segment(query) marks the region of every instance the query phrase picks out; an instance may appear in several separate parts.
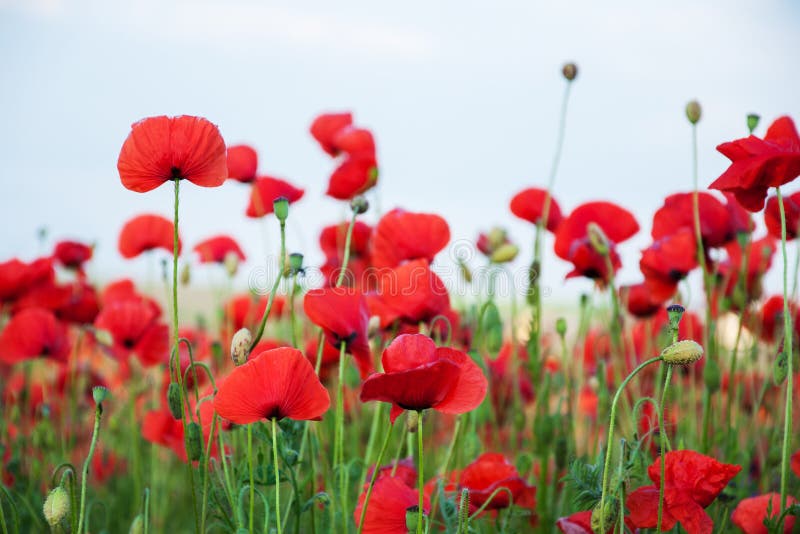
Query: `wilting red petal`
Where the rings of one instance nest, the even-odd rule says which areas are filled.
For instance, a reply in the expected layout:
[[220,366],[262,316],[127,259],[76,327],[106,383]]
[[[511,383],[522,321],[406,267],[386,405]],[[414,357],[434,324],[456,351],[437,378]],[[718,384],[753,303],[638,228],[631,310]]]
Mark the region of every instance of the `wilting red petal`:
[[221,185],[227,176],[226,147],[217,127],[204,118],[189,116],[168,117],[159,116],[144,119],[132,125],[132,129],[122,147],[117,165],[122,184],[128,189],[138,192],[150,191],[165,182],[177,179],[186,179],[199,186],[212,187]]
[[327,153],[332,156],[336,156],[339,150],[334,141],[338,133],[344,128],[352,124],[352,114],[348,112],[343,113],[329,113],[318,116],[312,123],[310,129],[310,133],[323,149]]
[[[133,258],[144,252],[159,248],[171,253],[173,252],[174,226],[172,221],[159,215],[145,214],[130,219],[123,227],[120,233],[118,244],[119,251],[124,258]],[[181,249],[181,242],[179,238],[178,247],[179,254]]]
[[223,383],[214,399],[214,407],[220,416],[237,424],[248,424],[264,419],[276,418],[281,419],[286,417],[297,420],[319,420],[330,405],[330,399],[327,391],[316,376],[313,367],[300,351],[292,348],[278,348],[255,355],[245,364],[234,369]]
[[[768,530],[763,523],[767,516],[767,510],[771,503],[771,512],[769,517],[774,517],[780,514],[781,508],[781,501],[779,493],[768,493],[758,496],[744,499],[738,503],[731,516],[731,521],[735,525],[745,534],[768,534]],[[795,517],[789,514],[784,521],[783,532],[787,534],[791,533],[794,527]],[[791,505],[798,501],[791,496],[787,496],[787,504]]]
[[363,402],[374,400],[391,403],[405,410],[422,410],[430,408],[441,402],[458,382],[460,371],[458,365],[448,360],[441,360],[400,372],[373,374],[364,381],[360,397]]
[[[406,513],[408,509],[419,504],[419,495],[418,491],[408,487],[399,477],[384,477],[378,479],[373,487],[367,507],[362,532],[366,534],[407,534],[408,530],[406,526]],[[359,525],[362,510],[366,496],[366,491],[361,493],[353,515],[355,522]],[[427,514],[430,510],[430,502],[424,495],[423,500],[423,511]]]
[[287,199],[291,203],[295,202],[303,197],[304,190],[296,187],[281,179],[266,176],[257,178],[253,183],[249,203],[246,211],[246,215],[251,218],[257,218],[274,212],[273,204],[275,199],[282,197]]
[[52,358],[59,361],[66,361],[71,350],[66,327],[56,319],[52,312],[37,308],[30,308],[19,312],[6,324],[0,336],[0,361],[10,364],[41,356]]
[[227,152],[227,168],[228,172],[227,177],[245,183],[251,182],[256,178],[258,162],[258,156],[256,150],[249,145],[241,144],[228,147]]
[[383,216],[374,229],[372,239],[372,259],[374,267],[394,267],[407,260],[426,259],[431,263],[437,253],[445,247],[450,239],[450,231],[447,222],[440,216],[433,214],[407,212],[400,209],[394,209]]
[[230,253],[234,254],[238,259],[244,261],[246,257],[236,241],[229,236],[221,235],[209,238],[195,245],[193,250],[199,255],[201,263],[224,263],[226,256]]
[[[538,188],[528,188],[516,194],[512,199],[510,203],[510,209],[513,214],[519,218],[530,222],[534,224],[538,224],[544,213],[544,205],[548,195],[546,190]],[[551,197],[549,205],[546,228],[548,231],[555,232],[563,219],[563,215],[559,206],[555,199]]]

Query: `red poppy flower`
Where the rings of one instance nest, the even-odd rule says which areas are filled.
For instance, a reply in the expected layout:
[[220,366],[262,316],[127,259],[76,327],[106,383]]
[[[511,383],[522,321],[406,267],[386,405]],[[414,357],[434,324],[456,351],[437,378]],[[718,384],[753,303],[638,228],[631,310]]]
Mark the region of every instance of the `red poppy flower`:
[[[133,258],[147,251],[160,248],[170,253],[173,252],[174,225],[172,221],[159,215],[145,214],[130,219],[123,227],[119,236],[118,248],[123,258]],[[179,237],[178,252],[180,253],[182,245]]]
[[620,294],[625,303],[630,314],[636,317],[645,318],[653,316],[662,306],[664,302],[653,298],[647,284],[643,283],[636,284],[620,287]]
[[256,178],[258,162],[258,156],[256,150],[248,145],[240,144],[228,147],[227,152],[227,174],[228,178],[244,183],[252,182]]
[[[534,224],[538,224],[543,215],[545,202],[548,194],[546,190],[538,188],[528,188],[516,194],[512,199],[510,203],[510,209],[513,214],[519,218],[530,222]],[[555,199],[551,197],[548,213],[546,229],[551,232],[555,232],[563,219],[563,215],[559,206]]]
[[[224,306],[224,323],[226,326],[230,325],[234,332],[244,327],[251,327],[256,321],[260,321],[266,309],[268,301],[268,296],[256,296],[248,293],[232,297]],[[275,318],[281,316],[285,302],[284,297],[276,295],[270,313],[270,317]]]
[[[800,227],[800,191],[790,195],[783,196],[786,226],[787,239],[791,240],[797,238]],[[780,209],[776,195],[767,199],[766,208],[764,213],[765,223],[769,234],[777,239],[781,239],[781,228]]]
[[[469,490],[471,506],[480,507],[488,502],[485,510],[496,510],[506,508],[512,504],[526,508],[535,509],[536,505],[535,497],[536,488],[528,485],[519,474],[515,466],[503,455],[499,453],[484,453],[462,470],[460,480],[460,487]],[[493,492],[500,490],[492,497]]]
[[[760,333],[761,338],[765,341],[771,343],[778,339],[782,339],[784,328],[783,311],[784,313],[784,298],[780,295],[774,295],[769,298],[763,303],[760,313],[760,323],[761,328]],[[789,305],[790,314],[797,315],[798,307],[794,302],[790,302]],[[794,326],[796,331],[800,329],[800,325],[797,324],[797,321],[793,321]]]
[[729,192],[723,192],[726,202],[725,206],[729,213],[732,228],[734,233],[749,233],[753,231],[755,227],[752,217],[749,211],[744,208],[736,199],[735,195]]
[[374,400],[392,403],[391,418],[392,423],[404,410],[421,410],[432,408],[443,413],[459,414],[471,411],[483,401],[487,390],[487,380],[479,366],[465,353],[451,348],[439,347],[427,336],[417,334],[399,336],[383,351],[382,362],[385,372],[371,375],[363,384],[360,397],[363,402]]
[[760,211],[763,207],[768,188],[780,186],[790,182],[800,175],[800,139],[793,120],[786,115],[777,119],[769,128],[763,140],[753,135],[717,146],[717,150],[730,159],[732,163],[725,172],[711,184],[708,188],[732,192],[743,207],[752,212]]
[[66,327],[56,319],[52,312],[37,308],[30,308],[19,312],[11,318],[0,334],[0,361],[10,364],[42,356],[54,359],[62,362],[67,360],[70,350],[70,345]]
[[[743,253],[742,246],[735,240],[726,245],[727,258],[716,265],[717,281],[723,290],[723,294],[730,299],[731,309],[741,309],[748,303],[755,301],[761,296],[762,290],[761,280],[771,266],[773,257],[777,249],[774,239],[770,235],[748,243]],[[737,290],[740,286],[739,278],[742,273],[744,267],[746,267],[744,274],[746,278],[745,283],[745,293],[737,296]],[[747,263],[743,265],[745,258]]]
[[[372,232],[372,227],[360,221],[355,221],[350,246],[350,254],[343,284],[352,287],[363,287],[364,275],[370,264],[369,245]],[[337,225],[331,225],[324,228],[320,234],[319,241],[320,246],[327,259],[321,269],[327,284],[333,286],[337,281],[342,264],[347,231],[349,223],[345,222]]]
[[239,260],[244,261],[246,258],[242,250],[234,239],[225,235],[219,235],[207,239],[195,245],[193,250],[199,255],[201,263],[223,263],[229,254],[234,254]]
[[151,410],[145,414],[142,424],[142,436],[146,441],[169,448],[175,453],[182,462],[186,462],[188,460],[184,438],[184,431],[182,422],[173,418],[170,412],[164,408],[159,410]]
[[64,321],[80,324],[92,324],[99,312],[99,298],[94,287],[84,281],[78,280],[64,287],[67,290],[66,297],[54,311],[57,317]]
[[31,287],[48,282],[54,282],[55,274],[51,259],[43,257],[28,264],[15,258],[4,262],[0,263],[0,301],[5,302],[12,301],[28,291]]
[[372,262],[375,267],[394,267],[407,260],[422,259],[432,262],[436,254],[446,246],[450,239],[450,231],[447,222],[441,217],[434,214],[414,213],[399,209],[394,209],[383,216],[374,229],[371,243],[372,249]]
[[591,520],[592,510],[573,513],[569,516],[559,518],[556,522],[556,526],[562,534],[594,534],[591,524]]
[[216,126],[204,118],[189,116],[174,117],[158,116],[144,119],[132,125],[132,129],[122,147],[117,164],[122,184],[128,189],[137,192],[146,192],[156,188],[165,182],[177,179],[186,179],[199,186],[208,187],[221,186],[228,174],[225,143]]
[[604,284],[608,282],[610,275],[606,259],[593,248],[588,237],[588,224],[593,223],[598,225],[610,242],[610,258],[613,269],[619,268],[621,263],[613,245],[624,242],[638,232],[639,226],[632,214],[623,208],[609,202],[588,202],[576,208],[558,227],[554,247],[556,254],[561,258],[574,263],[574,269],[566,277],[585,276]]
[[792,454],[790,463],[791,469],[797,477],[800,477],[800,450],[799,450]]
[[[768,530],[763,523],[767,516],[767,510],[771,503],[771,512],[769,517],[774,517],[780,514],[781,508],[781,501],[779,493],[769,493],[762,495],[744,499],[738,503],[731,516],[731,521],[735,525],[745,534],[768,534]],[[791,533],[794,527],[795,519],[792,515],[788,515],[785,520],[783,526],[783,532],[787,534]],[[787,502],[788,506],[793,504],[797,501],[792,496],[788,496]]]
[[282,419],[287,417],[296,420],[319,420],[330,406],[330,399],[327,391],[316,376],[313,367],[300,351],[292,348],[278,348],[260,353],[244,364],[234,369],[219,388],[214,400],[214,408],[220,416],[234,423],[244,425],[264,419]]
[[588,384],[584,384],[579,392],[578,399],[578,412],[582,415],[596,420],[598,410],[599,398],[595,389]]
[[123,365],[132,355],[136,355],[143,364],[152,365],[168,362],[169,354],[169,328],[164,324],[158,323],[156,315],[150,305],[143,301],[119,300],[105,305],[95,320],[95,327],[109,332],[113,340],[112,353]]
[[640,261],[640,269],[645,278],[645,285],[650,293],[653,300],[664,302],[675,294],[678,282],[682,280],[694,269],[698,266],[696,241],[693,231],[687,228],[682,228],[672,234],[667,234],[657,240],[649,247],[642,252],[642,257]]
[[[730,481],[741,470],[741,466],[721,463],[712,458],[690,450],[666,452],[664,504],[662,526],[664,531],[671,530],[678,521],[689,534],[712,534],[713,522],[704,509],[710,505]],[[660,456],[648,467],[648,475],[655,484],[637,489],[628,496],[626,504],[630,512],[629,518],[636,528],[655,528],[657,524],[660,476]]]
[[376,185],[378,178],[378,171],[377,162],[374,156],[369,154],[357,154],[346,157],[333,172],[330,177],[326,194],[333,198],[341,200],[348,200],[367,191]]
[[[398,462],[392,461],[388,464],[384,465],[379,468],[377,480],[384,477],[392,477],[400,479],[410,488],[416,488],[418,479],[418,475],[415,464],[414,459],[410,457],[399,460]],[[366,476],[366,480],[370,480],[376,467],[374,464],[368,470]],[[424,490],[426,496],[428,491]],[[394,470],[394,475],[391,474]]]
[[282,197],[287,199],[290,204],[302,198],[304,194],[304,190],[296,187],[283,180],[274,177],[264,176],[256,179],[252,186],[250,199],[246,212],[247,217],[254,218],[258,218],[273,213],[274,209],[273,204],[275,199]]
[[312,123],[310,130],[311,135],[330,156],[334,157],[339,154],[340,149],[335,142],[336,137],[339,132],[346,127],[352,125],[352,114],[348,112],[344,113],[333,113],[323,114],[317,117]]
[[323,329],[328,343],[339,349],[344,342],[347,349],[356,359],[362,378],[366,377],[373,369],[372,359],[367,332],[369,317],[367,302],[362,294],[341,288],[312,289],[304,296],[304,310],[309,319],[315,324]]
[[129,301],[144,302],[150,307],[153,312],[154,317],[159,318],[162,312],[160,305],[153,299],[138,292],[133,281],[129,279],[120,279],[110,283],[104,288],[100,299],[103,306],[106,306],[115,301]]
[[92,257],[93,247],[76,241],[62,241],[56,244],[53,255],[58,262],[65,267],[73,269],[81,269],[82,265]]
[[486,360],[487,367],[492,387],[490,389],[491,399],[499,424],[503,424],[510,415],[516,388],[518,388],[523,401],[527,403],[535,397],[532,383],[528,374],[518,372],[519,368],[515,369],[512,366],[512,351],[517,350],[517,362],[519,366],[527,361],[527,349],[522,345],[518,345],[515,350],[510,342],[505,342],[495,358]]
[[[735,229],[728,207],[710,193],[698,192],[698,202],[701,234],[703,243],[706,248],[712,248],[721,246],[735,238]],[[694,235],[694,192],[687,193],[676,193],[665,198],[663,206],[654,213],[651,235],[655,241],[683,229],[689,229]]]
[[[419,505],[419,491],[409,487],[400,477],[382,476],[374,484],[364,519],[364,523],[362,531],[365,534],[407,534],[406,515],[408,509]],[[359,522],[366,497],[366,490],[361,493],[353,516],[357,526],[361,526]],[[430,502],[427,496],[423,496],[423,512],[427,515],[430,511]]]
[[[378,290],[368,297],[370,315],[379,315],[381,328],[385,328],[399,320],[408,322],[415,325],[422,321],[428,321],[439,315],[447,313],[450,307],[449,298],[444,282],[431,269],[427,260],[422,259],[408,262],[394,269],[376,272]],[[365,285],[370,285],[371,281],[366,281]]]

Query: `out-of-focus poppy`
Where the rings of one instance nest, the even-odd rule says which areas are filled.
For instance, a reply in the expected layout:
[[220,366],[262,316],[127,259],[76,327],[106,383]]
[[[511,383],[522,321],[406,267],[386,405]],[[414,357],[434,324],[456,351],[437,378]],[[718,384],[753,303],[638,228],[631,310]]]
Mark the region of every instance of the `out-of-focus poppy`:
[[45,283],[55,281],[55,274],[51,258],[40,258],[28,264],[15,258],[0,263],[0,302],[10,302],[27,292],[30,288]]
[[[245,327],[249,327],[261,319],[266,309],[268,301],[268,296],[257,296],[250,294],[237,295],[228,300],[224,307],[224,323],[226,327],[229,326],[235,331]],[[285,303],[285,297],[276,294],[270,313],[270,317],[275,318],[281,316]]]
[[446,246],[450,239],[450,230],[446,221],[440,216],[433,214],[408,212],[401,209],[394,209],[383,216],[374,229],[371,242],[371,254],[373,265],[377,268],[394,267],[407,260],[422,259],[432,262],[436,254]]
[[[721,246],[735,238],[735,230],[729,209],[723,203],[710,193],[698,192],[698,209],[700,224],[700,231],[703,243],[706,248],[712,248]],[[673,234],[682,229],[687,229],[694,235],[695,222],[694,213],[694,192],[672,194],[665,198],[663,206],[655,212],[651,234],[654,241]]]
[[[357,220],[354,225],[350,245],[350,252],[348,263],[343,281],[343,285],[357,288],[372,289],[364,286],[365,274],[370,264],[369,245],[372,232],[372,226]],[[321,269],[326,281],[326,284],[332,286],[336,284],[342,266],[345,242],[349,223],[344,222],[337,225],[326,226],[320,233],[319,242],[320,246],[327,259]]]
[[203,117],[181,116],[174,117],[158,116],[144,119],[132,125],[132,129],[121,149],[117,165],[123,187],[136,192],[146,192],[156,188],[165,182],[177,179],[186,179],[198,186],[209,187],[221,186],[228,174],[225,143],[217,127]]
[[[126,222],[119,235],[118,247],[119,251],[124,258],[133,258],[144,252],[160,248],[170,253],[173,253],[173,242],[174,226],[172,221],[162,216],[153,214],[143,214],[135,217]],[[180,254],[182,244],[179,237],[178,244],[178,253]]]
[[258,156],[256,150],[251,146],[244,144],[229,146],[227,150],[227,177],[234,180],[244,183],[252,182],[256,178],[258,163]]
[[348,200],[371,189],[378,181],[378,172],[377,161],[373,155],[367,154],[348,155],[331,174],[326,194],[333,198],[341,200]]
[[11,364],[38,357],[46,357],[63,362],[67,360],[70,350],[70,344],[66,327],[48,310],[37,308],[30,308],[21,311],[13,316],[0,334],[0,361]]
[[371,315],[379,315],[381,328],[385,328],[397,321],[405,321],[416,325],[421,321],[428,321],[441,314],[446,314],[450,307],[449,296],[443,281],[431,269],[427,260],[422,259],[408,262],[393,269],[382,269],[376,272],[378,290],[367,297]]
[[341,150],[335,142],[337,136],[341,130],[352,124],[352,114],[348,112],[342,113],[330,113],[322,114],[314,119],[310,128],[310,133],[326,153],[333,157],[337,156]]
[[[784,298],[780,295],[775,295],[768,298],[762,305],[759,316],[760,334],[761,338],[765,341],[771,343],[783,338],[784,322],[783,316],[784,310]],[[793,302],[789,302],[789,306],[790,314],[797,316],[798,310],[797,304]],[[797,336],[797,331],[800,330],[800,326],[795,319],[793,323]]]
[[[727,244],[725,248],[728,257],[716,264],[716,281],[721,288],[724,296],[730,299],[731,309],[742,309],[749,303],[758,299],[762,292],[762,279],[771,266],[773,257],[777,249],[775,241],[770,235],[746,244],[744,252],[740,243],[735,240]],[[743,286],[740,279],[744,275]]]
[[[419,491],[411,488],[399,477],[383,476],[376,481],[373,487],[361,531],[365,534],[408,534],[406,515],[408,509],[419,504]],[[360,495],[353,516],[358,527],[366,496],[366,489]],[[423,510],[426,515],[430,512],[430,502],[427,496],[423,496]]]
[[645,282],[620,287],[620,295],[630,314],[636,317],[641,318],[652,317],[662,307],[663,301],[654,298]]
[[[520,219],[525,220],[537,225],[544,214],[544,205],[548,194],[546,190],[538,188],[527,188],[516,194],[512,199],[510,203],[510,209],[512,213]],[[555,199],[551,195],[548,211],[546,229],[551,232],[555,232],[563,219],[562,212],[559,205]]]
[[[769,517],[774,517],[780,514],[781,508],[781,501],[779,493],[769,493],[744,499],[738,503],[731,516],[731,522],[745,534],[769,534],[764,522],[767,517],[768,508],[772,507]],[[785,518],[782,531],[787,534],[793,531],[795,519],[791,514]],[[790,506],[796,502],[795,498],[789,495],[786,502]]]
[[725,172],[711,184],[708,188],[732,192],[743,207],[752,212],[760,211],[764,206],[764,202],[769,188],[783,185],[790,182],[800,175],[800,137],[793,121],[789,116],[783,116],[773,122],[762,140],[754,135],[719,145],[716,149],[730,159],[732,163]]
[[125,366],[129,358],[134,355],[145,365],[153,365],[166,362],[169,357],[169,329],[165,324],[159,323],[151,306],[144,301],[120,300],[104,305],[94,322],[96,328],[109,332],[113,340],[111,351],[117,360]]
[[496,510],[506,508],[512,504],[526,508],[535,509],[536,505],[535,497],[537,488],[528,485],[518,473],[516,467],[501,453],[484,453],[462,470],[459,483],[459,487],[469,489],[470,506],[480,507],[486,504],[486,510]]
[[[786,223],[786,234],[788,240],[796,239],[800,230],[800,191],[793,194],[784,196],[783,201]],[[781,228],[780,207],[778,201],[777,196],[768,197],[764,214],[765,223],[769,234],[777,239],[781,239]]]
[[241,249],[238,244],[232,237],[225,235],[220,235],[206,239],[195,245],[193,250],[198,254],[201,263],[224,263],[229,253],[234,255],[243,262],[246,258],[244,253]]
[[451,348],[439,347],[427,336],[417,334],[399,336],[383,351],[382,362],[385,373],[372,374],[363,384],[360,397],[363,402],[374,400],[392,403],[390,418],[392,422],[405,410],[421,410],[432,408],[443,413],[459,414],[467,412],[477,407],[486,395],[487,380],[479,366],[465,353]]
[[696,240],[692,230],[684,227],[674,233],[665,235],[658,239],[649,247],[643,251],[640,261],[640,269],[645,278],[645,284],[651,295],[651,299],[663,302],[670,298],[676,291],[678,282],[684,279],[690,272],[698,266],[698,258]]
[[85,262],[92,258],[93,247],[77,241],[62,241],[57,243],[54,249],[53,256],[61,265],[70,269],[80,270]]
[[274,212],[273,204],[276,199],[282,197],[287,199],[290,204],[299,200],[303,197],[304,193],[303,189],[295,187],[282,179],[266,176],[256,178],[252,185],[251,193],[249,203],[246,212],[247,217],[254,218],[259,218]]

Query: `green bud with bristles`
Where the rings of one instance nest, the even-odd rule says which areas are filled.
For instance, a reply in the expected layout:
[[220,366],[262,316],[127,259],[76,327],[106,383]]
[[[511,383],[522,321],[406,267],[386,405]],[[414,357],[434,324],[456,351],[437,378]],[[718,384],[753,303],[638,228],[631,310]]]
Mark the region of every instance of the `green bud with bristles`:
[[200,426],[197,422],[193,421],[186,426],[186,448],[187,456],[190,461],[196,461],[200,459],[202,455],[202,432]]
[[619,504],[616,498],[606,499],[605,506],[601,508],[601,504],[599,503],[593,508],[591,516],[591,525],[592,531],[596,534],[604,534],[613,527],[617,520]]
[[702,109],[700,105],[696,100],[692,100],[686,105],[685,112],[687,118],[691,124],[697,124],[701,118],[702,114]]
[[70,500],[67,492],[63,487],[59,486],[50,491],[45,501],[43,507],[43,514],[48,524],[53,527],[59,524],[67,515],[70,510]]
[[559,337],[564,338],[566,334],[567,330],[567,322],[565,318],[559,317],[556,321],[555,328],[557,333]]
[[701,359],[703,355],[703,346],[692,340],[684,340],[673,343],[663,350],[660,355],[664,362],[671,365],[688,365]]
[[181,420],[183,411],[182,408],[182,403],[179,383],[171,382],[168,387],[167,394],[167,402],[170,413],[175,420]]

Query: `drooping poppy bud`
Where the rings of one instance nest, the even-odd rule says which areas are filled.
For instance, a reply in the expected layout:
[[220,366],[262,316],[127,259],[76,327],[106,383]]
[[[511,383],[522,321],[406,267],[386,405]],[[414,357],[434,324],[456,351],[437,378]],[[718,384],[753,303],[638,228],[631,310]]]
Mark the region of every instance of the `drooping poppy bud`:
[[357,195],[351,200],[350,205],[352,211],[356,214],[361,214],[366,213],[369,207],[369,204],[366,198],[362,195]]
[[170,413],[175,420],[182,420],[182,403],[179,384],[175,382],[171,382],[168,387],[167,394],[167,402]]
[[186,450],[189,461],[198,461],[202,455],[202,432],[200,426],[197,422],[193,421],[186,425]]
[[249,329],[245,328],[241,328],[233,336],[231,344],[231,357],[235,365],[239,366],[247,362],[248,357],[251,344],[252,344],[252,335]]
[[63,487],[59,486],[50,491],[43,505],[43,514],[48,524],[52,527],[57,526],[67,515],[70,509],[70,500],[67,492]]

